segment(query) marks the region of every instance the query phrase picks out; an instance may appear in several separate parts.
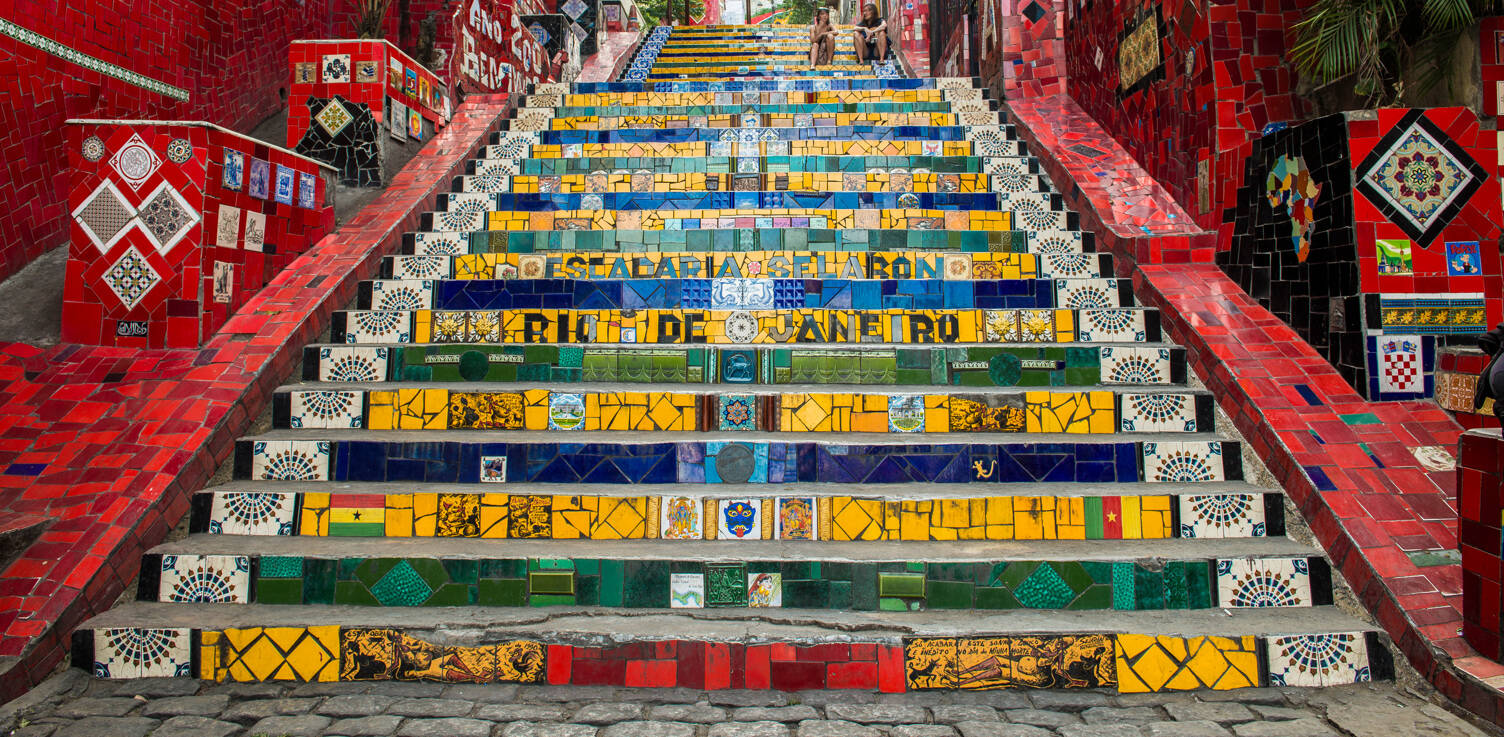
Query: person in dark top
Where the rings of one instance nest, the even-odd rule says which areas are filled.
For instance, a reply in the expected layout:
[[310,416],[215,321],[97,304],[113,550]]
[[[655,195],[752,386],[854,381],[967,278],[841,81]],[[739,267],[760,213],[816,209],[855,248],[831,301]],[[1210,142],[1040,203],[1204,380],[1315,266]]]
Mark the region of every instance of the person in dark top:
[[888,37],[886,23],[879,15],[876,5],[872,3],[863,4],[861,17],[854,32],[856,51],[859,61],[874,59],[880,60],[886,58],[888,50]]
[[832,62],[836,33],[830,23],[830,11],[824,7],[817,11],[815,20],[811,29],[811,39],[810,66],[828,65]]

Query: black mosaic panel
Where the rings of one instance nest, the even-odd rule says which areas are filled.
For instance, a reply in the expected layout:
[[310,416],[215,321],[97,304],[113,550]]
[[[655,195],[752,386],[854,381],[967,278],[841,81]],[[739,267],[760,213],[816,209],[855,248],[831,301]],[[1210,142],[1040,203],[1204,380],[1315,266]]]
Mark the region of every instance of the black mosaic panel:
[[[381,148],[385,132],[366,105],[351,102],[336,94],[332,100],[338,101],[354,119],[331,135],[317,120],[311,121],[306,132],[294,148],[297,152],[328,164],[339,170],[341,184],[357,186],[379,186],[382,182]],[[308,97],[307,109],[314,114],[324,109],[329,102],[328,98]]]

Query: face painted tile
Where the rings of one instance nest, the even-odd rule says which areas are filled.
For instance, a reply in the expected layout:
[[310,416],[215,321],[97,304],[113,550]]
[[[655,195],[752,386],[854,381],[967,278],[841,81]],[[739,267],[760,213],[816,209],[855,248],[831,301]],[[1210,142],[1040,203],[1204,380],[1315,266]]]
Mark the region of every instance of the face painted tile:
[[670,608],[703,608],[705,604],[705,574],[693,573],[676,573],[671,575],[670,588]]
[[1269,559],[1218,559],[1217,565],[1218,605],[1229,608],[1312,607],[1312,587],[1308,561],[1304,558],[1273,558]]
[[1266,533],[1266,515],[1262,495],[1252,494],[1218,494],[1214,495],[1183,495],[1178,497],[1180,509],[1180,538],[1232,538],[1263,537]]
[[1119,428],[1120,432],[1167,432],[1176,433],[1197,431],[1197,413],[1195,395],[1158,392],[1154,393],[1126,393],[1121,395]]
[[1221,442],[1216,441],[1200,442],[1143,442],[1143,455],[1144,481],[1151,482],[1186,483],[1221,481],[1226,480]]
[[328,481],[331,444],[326,441],[255,441],[252,447],[252,463],[251,478],[261,480]]
[[703,503],[699,497],[663,497],[660,504],[659,534],[662,539],[680,540],[703,539]]
[[747,606],[757,608],[782,607],[782,586],[781,573],[748,573],[746,578],[747,594]]
[[754,498],[737,498],[717,500],[717,539],[732,540],[761,540],[762,520],[762,501]]
[[245,556],[203,555],[164,555],[161,560],[161,575],[157,599],[162,602],[226,603],[250,603],[250,558]]
[[175,629],[115,628],[94,630],[94,661],[92,669],[95,678],[121,678],[196,677],[192,667],[192,630],[187,628]]
[[819,527],[817,523],[818,505],[815,497],[781,497],[776,500],[776,537],[781,540],[817,540]]
[[268,492],[215,492],[211,503],[208,528],[210,534],[250,535],[293,535],[296,510],[296,494]]
[[1270,686],[1324,687],[1372,681],[1366,635],[1359,632],[1345,633],[1311,634],[1267,638],[1267,652]]

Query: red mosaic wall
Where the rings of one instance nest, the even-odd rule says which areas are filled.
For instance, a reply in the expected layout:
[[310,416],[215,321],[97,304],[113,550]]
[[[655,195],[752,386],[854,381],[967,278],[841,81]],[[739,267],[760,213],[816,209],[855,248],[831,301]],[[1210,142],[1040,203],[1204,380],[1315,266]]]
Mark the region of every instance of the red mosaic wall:
[[[1096,1],[1067,13],[1064,22],[1064,62],[1070,95],[1187,208],[1200,226],[1213,230],[1222,220],[1221,208],[1233,205],[1243,159],[1228,152],[1259,134],[1265,125],[1303,117],[1305,110],[1292,93],[1294,74],[1285,60],[1290,25],[1298,19],[1301,0],[1191,2],[1179,5],[1138,0],[1121,4]],[[1219,185],[1214,193],[1199,189]]]
[[560,645],[548,645],[548,683],[556,685],[594,685],[712,690],[727,689],[771,689],[789,691],[824,689],[855,689],[868,691],[901,692],[905,690],[904,654],[902,645],[854,644],[831,644],[804,646],[781,643],[761,645],[669,640],[600,648]]
[[996,97],[1016,98],[1060,94],[1065,92],[1064,14],[1057,0],[979,0],[981,37],[979,75]]
[[1504,109],[1504,16],[1493,16],[1480,19],[1480,42],[1482,94],[1482,113],[1486,116],[1498,116]]
[[101,60],[190,92],[185,103],[88,69],[0,33],[0,96],[11,103],[0,107],[0,156],[7,164],[0,183],[0,279],[10,275],[41,252],[68,241],[67,158],[64,119],[88,118],[204,120],[242,131],[255,125],[284,105],[278,91],[286,88],[288,46],[293,39],[327,37],[336,32],[328,10],[335,0],[241,0],[225,3],[172,0],[154,3],[147,14],[137,4],[116,0],[67,3],[56,0],[17,0],[4,16],[25,28]]
[[[451,91],[445,82],[391,44],[376,40],[321,40],[294,43],[290,49],[289,108],[286,142],[289,148],[295,147],[312,122],[307,101],[308,97],[329,98],[339,94],[344,100],[368,107],[377,123],[385,122],[385,97],[389,95],[409,109],[416,110],[437,129],[443,126],[453,108]],[[340,81],[325,82],[323,62],[330,55],[349,55],[350,67]],[[363,79],[356,68],[363,62],[375,63],[374,79]],[[393,59],[402,66],[403,76],[395,76],[390,65]],[[412,70],[411,85],[405,73]]]
[[[62,335],[64,342],[148,348],[198,347],[275,275],[334,227],[327,169],[304,157],[211,126],[93,123],[66,126],[72,183],[66,202],[74,216],[63,304]],[[255,185],[264,164],[265,179]]]
[[550,75],[548,52],[522,24],[520,16],[542,14],[542,4],[533,0],[474,0],[450,19],[451,36],[456,45],[449,57],[447,71],[452,81],[467,92],[524,92],[527,83],[545,81]]
[[1497,661],[1504,661],[1504,640],[1501,636],[1501,619],[1504,615],[1504,561],[1501,557],[1501,516],[1504,512],[1504,443],[1497,434],[1473,431],[1463,435],[1459,445],[1457,484],[1459,511],[1459,534],[1462,559],[1463,613],[1463,635],[1472,646],[1484,655]]

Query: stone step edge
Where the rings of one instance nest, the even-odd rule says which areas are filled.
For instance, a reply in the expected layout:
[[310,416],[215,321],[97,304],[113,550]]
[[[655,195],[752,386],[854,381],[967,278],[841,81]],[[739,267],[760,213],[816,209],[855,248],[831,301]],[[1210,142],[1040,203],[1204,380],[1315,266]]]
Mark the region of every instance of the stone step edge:
[[[639,229],[587,231],[553,230],[532,230],[498,231],[484,230],[458,231],[438,230],[430,227],[421,230],[404,232],[400,251],[396,255],[415,255],[417,235],[441,237],[448,236],[467,239],[478,233],[489,234],[493,233],[524,234],[535,237],[546,234],[561,233],[625,232],[630,233],[682,233],[695,232],[676,229],[664,229],[644,230]],[[948,230],[931,232],[953,234],[956,241],[967,237],[978,238],[981,234],[1013,237],[1016,232],[1028,235],[1037,234],[1042,231],[1026,229],[1002,230]],[[928,249],[892,249],[880,246],[875,249],[870,248],[861,250],[832,248],[825,250],[843,253],[858,254],[909,251],[938,255],[975,253],[971,251]],[[1095,250],[1095,233],[1077,228],[1051,230],[1051,234],[1068,233],[1080,240],[1082,253],[1108,255],[1112,254]],[[829,228],[799,228],[789,226],[765,229],[783,231],[849,232],[856,231],[867,233],[912,232],[904,229]],[[650,251],[645,253],[694,255],[699,254],[727,254],[741,252],[728,250],[694,251],[682,250]],[[639,251],[574,251],[568,252],[610,254],[623,253],[639,253]],[[746,228],[709,228],[704,230],[738,232]],[[1047,254],[1025,251],[1007,251],[1002,253],[1014,253],[1038,256]],[[529,254],[544,254],[565,253],[565,251],[534,251]],[[493,251],[461,254],[429,254],[450,256],[463,255],[477,255]],[[752,253],[769,253],[770,249],[761,249]],[[822,249],[800,249],[817,252]],[[815,241],[821,244],[828,241]]]
[[878,499],[892,502],[961,500],[997,497],[1052,497],[1058,499],[1159,496],[1192,497],[1235,495],[1261,495],[1267,505],[1282,512],[1285,493],[1280,487],[1261,487],[1244,480],[1176,483],[1172,482],[1072,483],[1041,482],[1009,484],[1009,493],[977,495],[964,484],[914,483],[887,487],[829,482],[806,482],[796,494],[772,490],[766,483],[718,484],[713,492],[705,491],[705,485],[683,483],[649,484],[639,487],[652,493],[628,493],[613,485],[575,484],[568,494],[559,494],[559,484],[520,482],[509,482],[497,492],[473,491],[474,484],[435,482],[311,481],[234,479],[195,491],[193,498],[221,493],[302,493],[374,495],[506,493],[516,495],[624,497],[665,496],[687,496],[707,498],[767,498],[802,496],[819,498],[845,496]]
[[[1178,385],[1124,385],[1120,384],[1029,386],[992,386],[980,387],[941,385],[806,384],[758,384],[726,385],[716,384],[712,386],[734,386],[738,395],[774,396],[785,394],[830,394],[893,395],[897,394],[976,395],[1009,395],[1033,392],[1071,394],[1089,392],[1110,392],[1117,394],[1212,396],[1208,389]],[[437,388],[468,393],[518,393],[538,390],[538,383],[531,381],[487,381],[465,382],[393,380],[377,382],[330,382],[310,381],[279,385],[273,395],[300,392],[331,391],[363,392]],[[598,381],[568,383],[568,390],[544,390],[568,393],[655,393],[724,394],[724,389],[718,391],[705,388],[706,383],[685,383]],[[844,387],[840,392],[832,391],[831,386]]]

